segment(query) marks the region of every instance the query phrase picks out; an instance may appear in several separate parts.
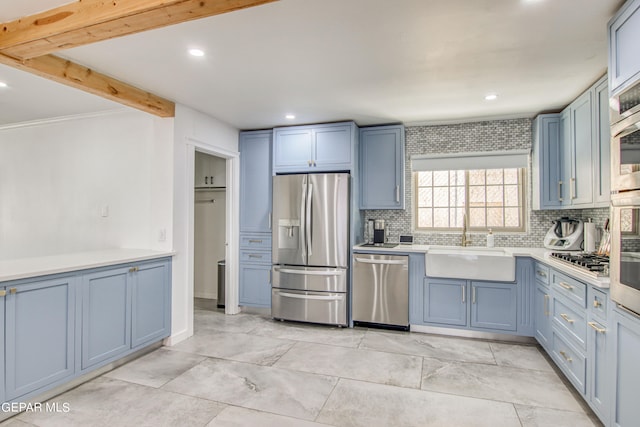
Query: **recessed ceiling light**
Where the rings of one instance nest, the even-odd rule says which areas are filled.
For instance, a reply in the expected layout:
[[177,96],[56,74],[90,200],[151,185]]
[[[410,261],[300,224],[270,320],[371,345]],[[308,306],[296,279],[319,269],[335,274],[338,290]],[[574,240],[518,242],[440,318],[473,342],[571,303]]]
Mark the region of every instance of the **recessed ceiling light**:
[[0,88],[4,88],[8,87],[7,83],[0,81]]
[[498,96],[498,95],[494,93],[490,93],[490,94],[485,95],[485,100],[489,101],[496,100]]
[[295,119],[295,115],[291,114],[287,114],[286,116],[285,114],[285,118],[290,120]]
[[205,54],[203,50],[195,48],[191,49],[189,49],[189,54],[196,57],[203,57]]

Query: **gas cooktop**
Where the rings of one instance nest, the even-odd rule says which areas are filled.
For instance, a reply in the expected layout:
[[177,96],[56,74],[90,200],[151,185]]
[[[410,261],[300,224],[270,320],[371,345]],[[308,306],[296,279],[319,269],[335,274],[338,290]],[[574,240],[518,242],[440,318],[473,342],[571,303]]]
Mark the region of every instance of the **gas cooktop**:
[[549,255],[557,260],[574,266],[595,277],[609,277],[609,257],[590,253],[577,253],[557,252],[553,252]]

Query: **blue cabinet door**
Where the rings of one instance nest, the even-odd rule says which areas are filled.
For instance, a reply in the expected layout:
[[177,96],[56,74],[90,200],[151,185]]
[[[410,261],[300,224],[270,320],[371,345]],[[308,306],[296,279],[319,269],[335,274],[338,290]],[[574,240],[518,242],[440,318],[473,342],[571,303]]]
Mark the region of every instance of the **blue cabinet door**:
[[272,144],[272,131],[254,131],[250,132],[241,132],[239,144],[240,158],[240,232],[270,232],[271,193],[272,177],[271,166]]
[[239,279],[241,284],[240,289],[239,301],[240,305],[259,307],[271,307],[271,288],[270,273],[271,265],[250,264],[246,263],[240,265]]
[[536,285],[534,301],[535,319],[535,337],[540,344],[549,352],[551,351],[550,343],[551,335],[551,296],[549,288],[547,286],[537,283]]
[[6,343],[5,347],[6,357],[6,400],[12,400],[73,375],[75,368],[75,308],[76,286],[75,277],[63,277],[7,287],[6,304]]
[[131,347],[135,348],[168,337],[171,329],[170,320],[171,304],[170,265],[168,261],[137,265],[132,282]]
[[423,304],[424,304],[423,313],[425,322],[445,325],[460,326],[467,326],[467,300],[468,296],[467,283],[465,280],[448,279],[439,279],[426,277],[424,281]]
[[561,162],[559,186],[559,192],[562,206],[571,206],[571,195],[570,191],[573,153],[572,155],[572,131],[571,116],[572,116],[570,107],[568,107],[560,114],[561,156]]
[[626,3],[609,23],[609,79],[612,95],[615,95],[638,80],[640,77],[640,55],[638,55],[638,40],[640,40],[640,0],[626,1]]
[[291,128],[274,129],[273,159],[273,168],[274,172],[282,171],[285,172],[291,172],[295,171],[302,172],[311,172],[313,164],[313,136],[311,127],[293,127]]
[[609,97],[607,80],[605,75],[596,85],[594,89],[594,121],[595,127],[594,140],[594,158],[595,162],[594,177],[594,201],[598,207],[608,207],[610,202],[611,162],[610,143],[611,137],[609,117]]
[[640,384],[640,366],[638,362],[638,355],[640,355],[640,317],[621,311],[615,307],[612,314],[613,342],[613,357],[611,361],[614,370],[612,378],[614,382],[613,395],[614,403],[612,407],[611,421],[613,425],[623,427],[637,426],[640,419],[640,406],[638,402],[638,384]]
[[360,209],[404,209],[404,129],[403,125],[366,128],[360,130],[359,150],[360,154]]
[[579,97],[570,105],[571,115],[571,153],[573,158],[571,165],[572,168],[571,179],[569,183],[569,191],[572,206],[592,206],[593,202],[593,166],[594,164],[592,156],[593,150],[593,140],[592,91],[587,91]]
[[536,117],[533,127],[534,138],[532,158],[533,174],[533,210],[556,209],[562,205],[561,185],[562,167],[562,153],[560,125],[560,114],[544,114]]
[[601,420],[609,420],[610,395],[611,396],[609,385],[610,383],[609,372],[610,363],[607,356],[607,352],[609,348],[608,339],[608,332],[605,324],[595,317],[591,317],[588,324],[589,328],[587,339],[587,358],[588,362],[587,381],[587,392],[589,403]]
[[515,331],[517,328],[517,284],[482,282],[471,282],[471,327],[496,330]]
[[135,270],[131,267],[121,267],[88,274],[83,276],[82,289],[83,302],[82,307],[82,370],[96,364],[115,357],[129,350],[131,346],[131,280]]
[[352,124],[321,125],[313,129],[313,172],[330,171],[350,171],[353,159],[353,146],[352,141],[356,126]]

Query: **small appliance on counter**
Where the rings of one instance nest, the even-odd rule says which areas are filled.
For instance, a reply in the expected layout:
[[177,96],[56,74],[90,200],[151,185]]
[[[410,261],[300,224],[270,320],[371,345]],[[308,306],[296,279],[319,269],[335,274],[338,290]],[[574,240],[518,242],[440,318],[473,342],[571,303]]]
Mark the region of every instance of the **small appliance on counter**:
[[584,226],[583,221],[566,217],[564,217],[554,220],[551,227],[544,238],[544,247],[549,249],[570,251],[571,250],[580,250],[583,242],[583,238]]
[[379,220],[375,220],[374,225],[373,243],[376,244],[384,244],[385,242],[385,221],[383,220],[377,219]]

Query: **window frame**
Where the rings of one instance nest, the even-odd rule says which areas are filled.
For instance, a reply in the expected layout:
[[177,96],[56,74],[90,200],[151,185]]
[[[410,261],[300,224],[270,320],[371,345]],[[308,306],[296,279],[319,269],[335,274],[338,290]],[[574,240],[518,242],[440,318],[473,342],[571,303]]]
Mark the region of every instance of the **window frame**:
[[[522,221],[520,227],[471,227],[468,220],[466,228],[468,232],[487,232],[490,228],[492,232],[505,233],[526,233],[527,229],[527,191],[528,187],[527,182],[527,167],[522,167],[512,168],[504,167],[502,168],[487,168],[478,170],[503,169],[518,169],[519,205],[521,217]],[[413,227],[415,232],[421,232],[425,233],[436,232],[458,232],[462,231],[463,227],[433,227],[427,228],[423,227],[419,227],[419,205],[418,201],[420,188],[418,176],[420,172],[435,172],[433,171],[416,171],[412,173],[413,175],[413,186],[412,190],[413,202]],[[465,177],[465,197],[464,214],[467,220],[470,216],[469,195],[469,180],[468,178],[470,169],[457,169],[464,171]],[[486,204],[485,200],[485,209],[487,209]],[[485,188],[487,187],[485,181]]]

